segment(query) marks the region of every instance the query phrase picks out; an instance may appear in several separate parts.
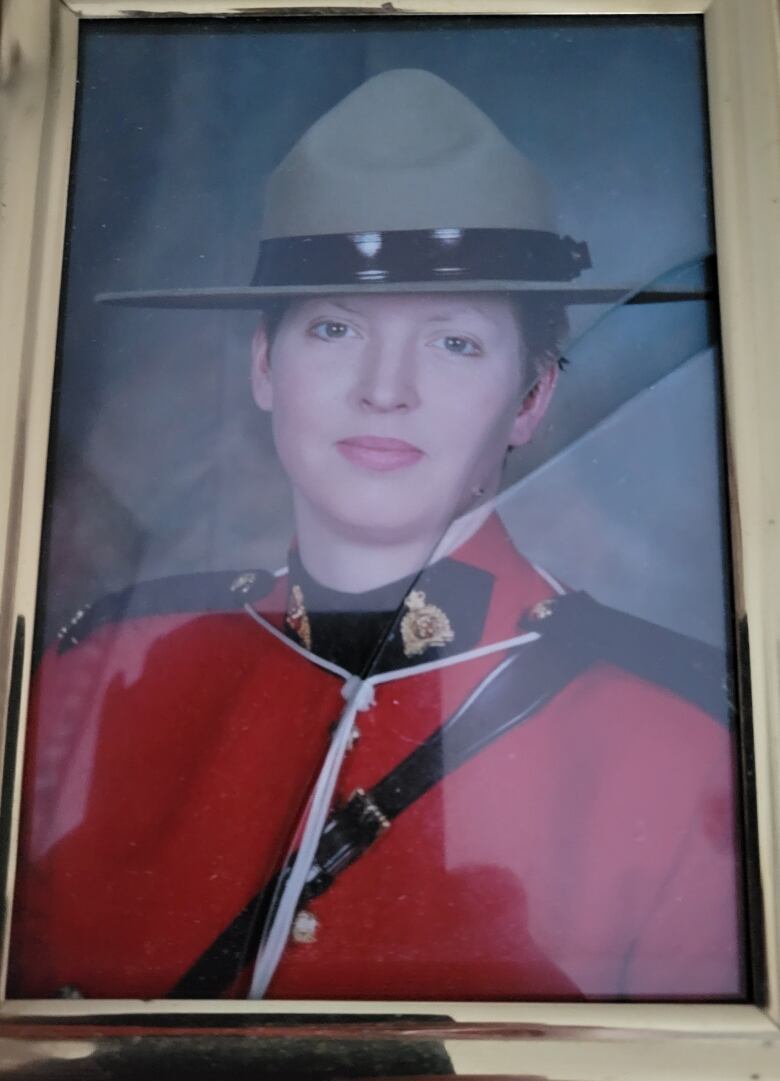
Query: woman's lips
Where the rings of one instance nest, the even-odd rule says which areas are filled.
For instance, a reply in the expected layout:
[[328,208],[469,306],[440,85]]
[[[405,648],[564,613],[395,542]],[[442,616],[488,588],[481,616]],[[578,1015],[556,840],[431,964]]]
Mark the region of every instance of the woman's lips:
[[414,464],[424,456],[424,452],[418,447],[399,439],[362,435],[341,440],[336,443],[337,448],[344,457],[353,464],[375,471],[389,471],[408,467]]

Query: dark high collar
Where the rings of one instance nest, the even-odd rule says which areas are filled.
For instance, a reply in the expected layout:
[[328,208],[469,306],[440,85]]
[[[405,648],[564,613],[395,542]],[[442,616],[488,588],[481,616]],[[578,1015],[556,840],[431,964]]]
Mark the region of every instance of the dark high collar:
[[363,677],[438,660],[471,649],[481,639],[494,579],[490,573],[452,558],[439,560],[418,573],[363,593],[346,593],[328,588],[311,577],[302,565],[297,550],[290,552],[287,611],[284,627],[288,637],[325,659]]

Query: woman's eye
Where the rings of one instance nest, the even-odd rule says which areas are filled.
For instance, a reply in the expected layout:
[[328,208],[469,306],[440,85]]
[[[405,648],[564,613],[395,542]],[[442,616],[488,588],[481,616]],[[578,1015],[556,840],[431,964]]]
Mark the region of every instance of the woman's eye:
[[432,343],[435,347],[443,349],[450,353],[463,356],[474,356],[481,355],[481,350],[479,346],[473,339],[456,335],[448,335],[441,338],[437,339]]
[[313,325],[310,329],[310,333],[321,340],[326,341],[335,341],[355,336],[355,331],[347,324],[334,320],[321,320]]

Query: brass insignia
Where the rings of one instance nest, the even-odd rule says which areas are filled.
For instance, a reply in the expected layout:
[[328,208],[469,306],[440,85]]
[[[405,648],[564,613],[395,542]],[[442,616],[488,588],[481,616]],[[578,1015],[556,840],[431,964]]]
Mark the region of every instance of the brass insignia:
[[529,614],[533,621],[540,621],[547,618],[553,614],[555,604],[554,599],[550,598],[539,602],[532,607]]
[[62,639],[78,625],[88,610],[89,606],[87,605],[76,612],[66,624],[61,627],[57,633],[58,639]]
[[240,574],[232,581],[229,588],[231,592],[235,592],[246,593],[255,582],[256,576],[255,572],[248,571]]
[[293,584],[289,597],[286,618],[286,623],[295,633],[306,649],[311,650],[312,644],[311,628],[308,614],[305,607],[303,593],[301,587]]
[[401,622],[400,626],[405,656],[410,657],[422,654],[430,647],[443,645],[454,640],[454,633],[448,617],[440,608],[427,602],[424,591],[411,591],[404,602],[408,610]]

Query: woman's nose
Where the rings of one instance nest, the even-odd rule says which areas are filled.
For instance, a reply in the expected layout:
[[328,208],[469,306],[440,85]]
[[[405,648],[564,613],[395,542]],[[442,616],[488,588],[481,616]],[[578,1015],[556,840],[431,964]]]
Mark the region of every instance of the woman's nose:
[[404,343],[383,341],[377,344],[369,343],[362,359],[355,389],[356,404],[363,410],[382,413],[389,412],[404,412],[415,408],[420,403],[417,382],[417,368],[413,349]]

